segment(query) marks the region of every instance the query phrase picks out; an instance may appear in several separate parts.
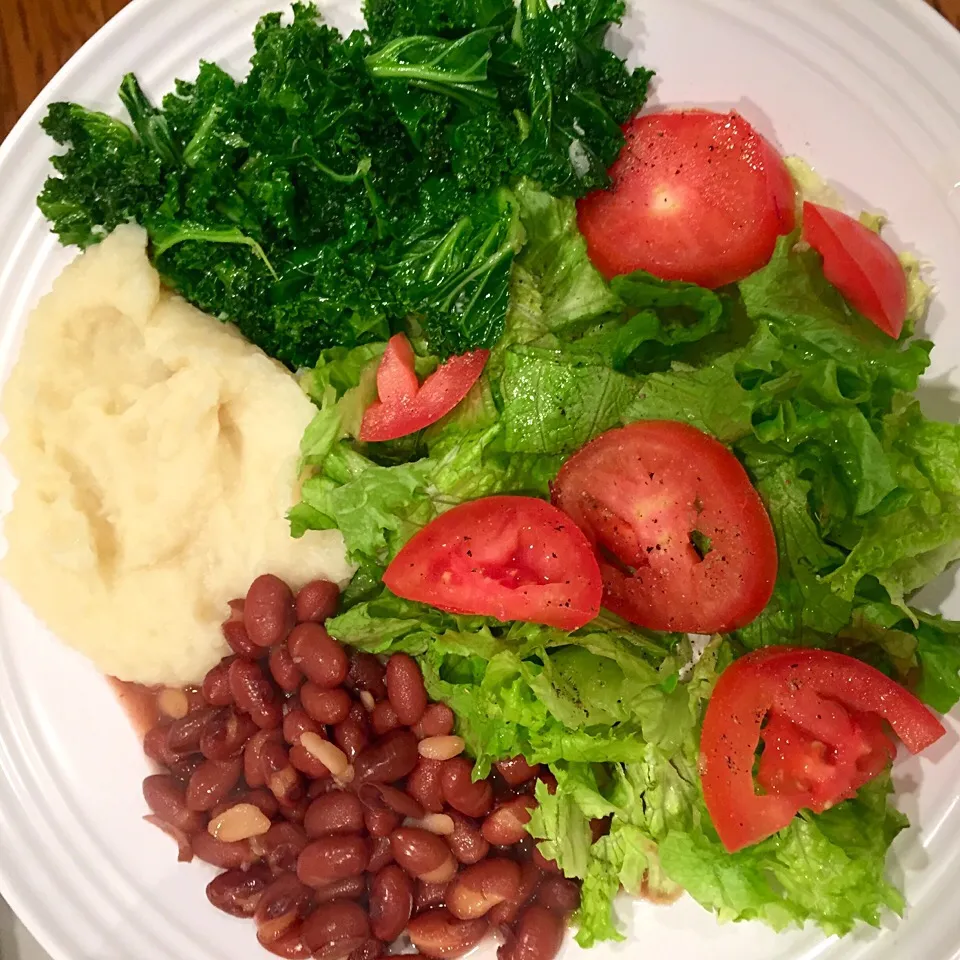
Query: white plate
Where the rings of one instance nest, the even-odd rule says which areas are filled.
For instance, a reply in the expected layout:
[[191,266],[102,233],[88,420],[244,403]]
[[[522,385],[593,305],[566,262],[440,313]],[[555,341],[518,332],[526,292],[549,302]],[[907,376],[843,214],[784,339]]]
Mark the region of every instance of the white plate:
[[[926,329],[939,342],[922,396],[929,414],[956,421],[959,371],[950,369],[960,352],[960,75],[960,36],[916,0],[635,0],[622,36],[635,41],[630,55],[657,69],[659,101],[735,106],[790,152],[805,155],[856,204],[883,209],[891,216],[895,241],[933,260],[939,293]],[[177,865],[171,840],[142,822],[141,780],[148,770],[139,746],[101,677],[84,660],[57,644],[4,584],[0,590],[0,890],[56,960],[265,960],[248,921],[232,920],[207,905],[203,891],[213,868]],[[49,102],[67,98],[117,113],[116,89],[123,73],[133,68],[153,95],[168,91],[175,76],[192,77],[200,58],[217,61],[236,74],[244,72],[257,15],[282,4],[273,0],[136,0],[64,67],[0,148],[0,374],[10,370],[27,313],[72,254],[57,247],[34,204],[52,147],[36,126]],[[840,944],[811,929],[777,936],[759,924],[721,925],[688,898],[668,909],[641,903],[627,910],[630,939],[625,945],[596,947],[593,960],[667,952],[673,960],[699,960],[707,949],[713,960],[795,960],[812,957],[883,960],[949,960],[960,956],[960,915],[954,900],[960,881],[960,809],[956,809],[960,756],[954,723],[951,745],[897,767],[901,804],[915,825],[897,841],[892,873],[904,882],[910,906],[903,922],[890,917],[880,932],[864,929]],[[928,604],[960,617],[960,593],[947,576],[927,592]],[[330,10],[340,27],[358,24],[354,2]],[[12,479],[2,474],[0,506],[8,506]],[[581,953],[568,944],[564,958]]]

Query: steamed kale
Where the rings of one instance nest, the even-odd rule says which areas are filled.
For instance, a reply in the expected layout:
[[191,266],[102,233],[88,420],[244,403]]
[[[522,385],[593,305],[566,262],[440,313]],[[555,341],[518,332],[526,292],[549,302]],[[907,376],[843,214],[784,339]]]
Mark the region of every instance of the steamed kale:
[[180,82],[156,107],[130,74],[119,92],[131,124],[63,102],[52,105],[43,128],[68,151],[53,158],[55,170],[38,201],[63,243],[90,246],[119,224],[133,219],[148,229],[153,261],[167,282],[201,309],[235,323],[250,340],[292,367],[313,366],[324,347],[375,342],[402,328],[425,336],[438,356],[494,345],[503,331],[513,259],[524,241],[510,187],[525,175],[558,194],[577,197],[608,182],[606,172],[624,141],[619,126],[644,103],[650,73],[630,70],[602,44],[608,28],[624,13],[620,0],[568,0],[553,8],[534,0],[515,8],[510,0],[369,0],[365,8],[369,30],[345,36],[320,21],[314,4],[294,3],[292,23],[284,24],[279,13],[265,15],[255,29],[255,51],[247,78],[238,82],[212,63],[202,63],[195,82]]

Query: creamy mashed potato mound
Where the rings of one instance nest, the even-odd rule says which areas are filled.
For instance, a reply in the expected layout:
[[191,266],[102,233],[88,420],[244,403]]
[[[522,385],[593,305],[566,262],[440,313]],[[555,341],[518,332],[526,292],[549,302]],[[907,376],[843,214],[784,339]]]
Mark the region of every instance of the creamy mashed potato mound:
[[147,257],[145,231],[127,225],[70,264],[30,318],[19,360],[4,391],[2,406],[10,431],[1,448],[19,482],[4,529],[9,546],[2,573],[57,635],[116,678],[148,684],[196,683],[227,651],[220,630],[229,599],[243,595],[256,575],[272,571],[295,587],[320,576],[343,582],[350,576],[339,532],[309,532],[300,540],[291,540],[285,515],[296,498],[299,439],[315,411],[290,374],[231,328],[165,291]]

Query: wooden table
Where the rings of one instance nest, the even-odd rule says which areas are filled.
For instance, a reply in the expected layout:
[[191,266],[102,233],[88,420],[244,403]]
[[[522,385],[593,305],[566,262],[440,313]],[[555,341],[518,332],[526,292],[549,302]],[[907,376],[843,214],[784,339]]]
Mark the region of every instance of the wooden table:
[[[130,0],[0,0],[0,140],[9,130],[15,121],[54,73],[82,43]],[[960,0],[926,0],[933,6],[960,28]],[[277,7],[285,5],[278,0]]]

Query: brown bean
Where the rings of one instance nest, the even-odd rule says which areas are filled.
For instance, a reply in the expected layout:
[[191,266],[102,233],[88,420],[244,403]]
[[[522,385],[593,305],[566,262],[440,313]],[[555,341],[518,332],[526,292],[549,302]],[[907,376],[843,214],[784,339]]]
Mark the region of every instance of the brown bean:
[[521,867],[516,861],[500,858],[490,858],[468,867],[460,873],[450,885],[446,895],[446,904],[451,913],[459,919],[473,919],[487,915],[491,909],[499,904],[517,898],[521,884]]
[[407,792],[419,802],[427,812],[434,813],[443,812],[444,806],[441,778],[443,762],[420,758],[415,768],[408,776],[406,786]]
[[358,795],[365,806],[371,809],[378,809],[385,806],[402,816],[417,819],[422,819],[425,813],[424,809],[418,801],[403,791],[387,784],[379,784],[367,783],[360,787]]
[[327,580],[314,580],[302,587],[296,596],[295,606],[296,616],[299,622],[311,621],[322,622],[335,615],[340,597],[340,590],[337,584]]
[[260,944],[269,952],[286,960],[310,960],[311,952],[303,941],[301,930],[301,925],[296,925],[289,933],[280,939],[270,944]]
[[262,650],[251,639],[244,624],[244,601],[239,599],[229,601],[230,613],[227,618],[222,624],[222,633],[227,643],[236,655],[243,658],[253,660],[257,658],[262,654]]
[[480,861],[489,854],[490,844],[483,838],[478,824],[473,820],[457,812],[448,813],[454,822],[454,833],[445,839],[457,860],[463,864],[470,865]]
[[581,899],[580,885],[576,882],[563,876],[551,876],[544,879],[540,886],[536,896],[537,902],[548,909],[565,916],[573,913],[579,908]]
[[367,892],[367,880],[362,874],[342,879],[318,888],[314,888],[314,895],[317,903],[324,903],[336,899],[350,899],[357,900],[363,898]]
[[451,883],[430,883],[419,879],[416,886],[414,901],[414,910],[416,914],[438,907],[443,907],[446,903],[446,893]]
[[169,747],[168,740],[169,722],[164,722],[150,729],[145,735],[143,741],[143,750],[146,756],[159,765],[168,768],[178,759],[176,754]]
[[312,801],[307,810],[304,825],[307,835],[311,838],[339,834],[358,834],[364,831],[364,806],[355,794],[342,791],[334,791]]
[[214,907],[232,916],[249,918],[253,916],[264,890],[268,887],[272,878],[268,867],[264,865],[256,865],[248,870],[229,870],[215,877],[206,887],[207,898]]
[[543,878],[542,871],[528,859],[520,863],[521,874],[520,887],[515,898],[503,902],[493,907],[488,916],[491,923],[496,926],[508,926],[514,923],[525,905],[534,897]]
[[448,846],[441,837],[419,828],[411,827],[401,827],[392,833],[390,839],[393,855],[398,864],[413,877],[435,883],[448,882],[457,872],[457,863]]
[[229,676],[231,691],[237,709],[250,715],[260,729],[272,729],[281,725],[283,717],[282,709],[272,685],[259,665],[246,660],[237,659],[229,666]]
[[185,789],[190,779],[196,771],[202,765],[206,758],[203,755],[198,753],[179,758],[170,765],[170,772],[174,777]]
[[273,823],[265,835],[251,839],[251,848],[255,855],[263,858],[274,873],[294,872],[300,855],[309,841],[302,827],[290,822]]
[[370,927],[367,915],[361,906],[351,900],[335,900],[319,906],[305,921],[302,928],[304,941],[316,960],[346,960],[353,951],[363,946],[370,937]]
[[309,887],[303,884],[291,873],[279,875],[263,892],[254,915],[258,940],[262,945],[276,942],[288,934],[306,915],[314,904],[313,894]]
[[541,769],[539,764],[530,765],[523,756],[517,756],[513,758],[498,762],[495,767],[510,786],[517,787],[535,778]]
[[366,869],[370,858],[370,844],[367,838],[355,836],[342,836],[332,835],[315,840],[307,845],[300,855],[297,866],[297,876],[309,886],[320,887],[346,877],[362,874]]
[[350,655],[348,674],[345,686],[355,692],[368,691],[376,701],[386,699],[387,695],[385,679],[385,669],[379,659],[371,654],[355,651]]
[[189,809],[199,811],[209,811],[222,801],[236,785],[242,774],[242,761],[238,758],[222,762],[206,760],[191,777],[186,790],[186,801]]
[[294,598],[287,584],[272,574],[265,574],[256,578],[248,590],[243,609],[243,622],[250,640],[259,647],[266,648],[282,643],[287,637],[295,622]]
[[486,934],[488,927],[486,920],[480,919],[463,921],[456,918],[445,908],[436,908],[425,912],[412,920],[408,927],[408,935],[421,954],[440,960],[450,960],[464,956],[478,944]]
[[335,741],[346,754],[351,762],[355,761],[362,751],[366,750],[371,738],[368,715],[361,705],[355,703],[351,708],[347,718],[342,722],[334,726],[333,733]]
[[463,756],[444,761],[441,776],[441,783],[444,799],[454,809],[467,816],[482,817],[491,811],[493,801],[493,790],[489,780],[472,781],[473,764]]
[[231,705],[233,700],[229,682],[229,667],[231,660],[225,658],[209,670],[202,683],[201,691],[204,698],[211,706],[221,707]]
[[206,819],[201,812],[191,809],[187,804],[185,791],[170,774],[156,774],[146,778],[142,785],[144,799],[151,811],[160,819],[188,835],[192,835],[205,829]]
[[259,729],[249,715],[238,713],[233,707],[224,707],[212,713],[205,722],[199,742],[199,749],[208,760],[224,761],[240,756],[249,740]]
[[420,739],[438,736],[444,736],[452,734],[455,726],[455,718],[452,710],[444,703],[433,703],[428,705],[420,720],[414,725],[413,732]]
[[389,701],[381,701],[375,705],[371,715],[371,725],[375,734],[381,736],[403,725]]
[[289,752],[283,744],[275,740],[265,743],[261,753],[261,763],[266,785],[279,801],[294,802],[300,799],[304,794],[303,782],[300,773],[291,765]]
[[193,852],[199,859],[225,870],[248,868],[257,858],[253,851],[249,840],[226,842],[217,840],[205,830],[194,835],[191,839]]
[[481,827],[481,835],[494,846],[503,847],[511,846],[523,840],[529,834],[525,826],[530,822],[532,810],[538,805],[533,797],[521,796],[505,801],[486,817]]
[[314,622],[305,622],[297,625],[289,636],[288,647],[293,661],[308,678],[320,687],[330,689],[340,686],[347,677],[349,663],[347,655],[342,646],[328,634],[324,627]]
[[560,951],[563,941],[565,927],[563,919],[555,913],[535,903],[524,910],[512,933],[498,952],[498,960],[554,960]]
[[397,653],[390,657],[386,666],[386,682],[388,698],[402,724],[412,726],[420,720],[426,709],[428,702],[427,694],[421,671],[415,660],[407,654]]
[[306,732],[316,733],[320,732],[320,726],[301,706],[290,709],[285,715],[282,726],[284,739],[291,746],[299,743],[301,735]]
[[379,871],[371,880],[369,894],[369,906],[371,930],[375,938],[390,943],[397,939],[406,927],[412,915],[414,898],[414,882],[397,864],[390,864]]
[[301,705],[308,715],[320,724],[338,724],[347,719],[352,705],[352,701],[348,692],[342,688],[330,689],[323,688],[312,681],[306,681],[300,690]]
[[368,869],[371,873],[375,873],[394,860],[391,844],[388,836],[377,836],[373,838],[372,847],[372,851]]
[[268,660],[269,669],[278,686],[287,693],[292,693],[297,691],[303,679],[303,675],[299,667],[295,664],[289,651],[286,646],[280,645],[272,648]]
[[362,752],[355,761],[355,782],[359,785],[366,783],[391,783],[407,776],[415,767],[419,759],[417,748],[417,740],[409,730],[399,729],[389,733]]
[[210,815],[211,820],[231,807],[241,803],[250,804],[256,807],[270,820],[278,815],[278,803],[274,795],[264,788],[249,789],[227,797],[211,810]]

